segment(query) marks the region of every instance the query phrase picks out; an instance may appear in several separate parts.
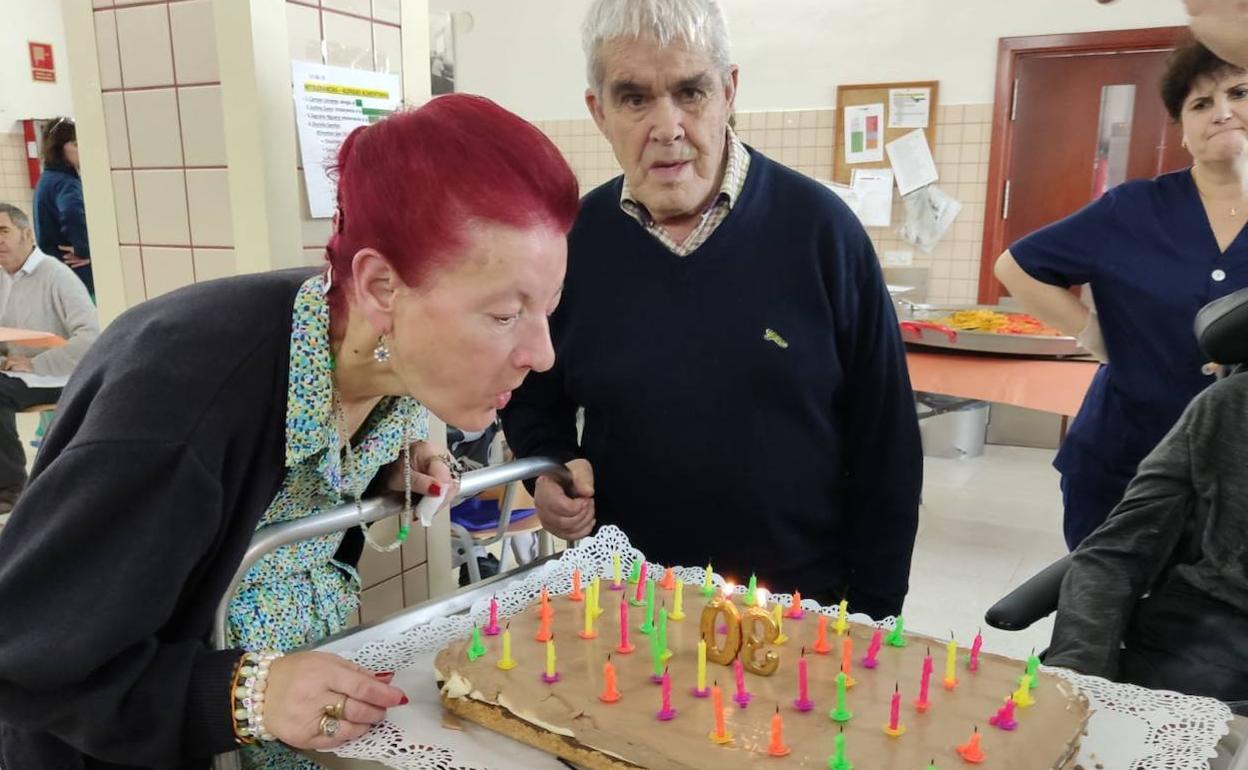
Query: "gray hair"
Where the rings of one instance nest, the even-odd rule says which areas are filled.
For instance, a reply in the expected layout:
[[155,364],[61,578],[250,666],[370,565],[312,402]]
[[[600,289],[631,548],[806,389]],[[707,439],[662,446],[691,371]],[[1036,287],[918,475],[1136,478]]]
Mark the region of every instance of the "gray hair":
[[7,214],[15,226],[21,229],[31,229],[30,219],[23,210],[11,204],[0,202],[0,214]]
[[631,39],[654,38],[662,48],[679,41],[692,49],[706,51],[723,78],[727,78],[731,65],[727,26],[724,16],[717,0],[595,0],[586,16],[582,29],[582,42],[587,64],[588,85],[601,97],[605,73],[600,57],[600,49],[604,42],[620,38]]

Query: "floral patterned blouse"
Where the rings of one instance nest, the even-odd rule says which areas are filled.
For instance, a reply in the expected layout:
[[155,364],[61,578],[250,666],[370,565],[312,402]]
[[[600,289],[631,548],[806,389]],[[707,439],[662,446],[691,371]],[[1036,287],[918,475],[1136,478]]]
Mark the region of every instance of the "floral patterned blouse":
[[[285,480],[260,521],[260,527],[310,516],[353,500],[361,495],[380,469],[400,457],[405,430],[412,441],[427,437],[427,410],[411,397],[386,397],[375,407],[353,440],[355,467],[346,467],[345,453],[339,445],[332,376],[333,364],[329,339],[329,311],[321,275],[307,280],[296,295],[292,321],[285,443]],[[353,567],[332,560],[344,534],[340,532],[284,546],[263,557],[248,571],[229,607],[229,644],[250,650],[294,650],[342,630],[358,604],[360,577]],[[244,748],[245,768],[315,768],[320,767],[280,744],[260,744]]]

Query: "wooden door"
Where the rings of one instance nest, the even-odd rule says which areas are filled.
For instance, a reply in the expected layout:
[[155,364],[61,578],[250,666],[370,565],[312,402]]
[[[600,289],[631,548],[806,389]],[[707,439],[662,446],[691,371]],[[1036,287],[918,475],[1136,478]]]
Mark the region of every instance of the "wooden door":
[[[1145,44],[1133,49],[1114,46],[1122,41],[1105,40],[1101,48],[1076,47],[1079,38],[1101,38],[1132,33],[1103,33],[1026,39],[1031,45],[1010,50],[1005,99],[1001,99],[1002,83],[999,76],[979,297],[980,303],[995,304],[1006,291],[992,275],[992,263],[1016,239],[1078,210],[1116,182],[1149,177],[1187,166],[1191,159],[1180,145],[1181,133],[1166,113],[1158,88],[1171,50],[1181,38],[1182,28],[1136,31],[1147,34]],[[1044,44],[1058,38],[1053,48]]]

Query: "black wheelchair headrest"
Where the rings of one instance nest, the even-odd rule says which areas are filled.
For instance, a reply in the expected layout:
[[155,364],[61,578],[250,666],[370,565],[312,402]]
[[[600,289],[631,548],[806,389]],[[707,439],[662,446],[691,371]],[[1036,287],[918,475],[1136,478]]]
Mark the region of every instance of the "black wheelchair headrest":
[[1200,348],[1209,361],[1232,365],[1248,362],[1248,289],[1243,289],[1209,303],[1198,312],[1195,319],[1194,328]]

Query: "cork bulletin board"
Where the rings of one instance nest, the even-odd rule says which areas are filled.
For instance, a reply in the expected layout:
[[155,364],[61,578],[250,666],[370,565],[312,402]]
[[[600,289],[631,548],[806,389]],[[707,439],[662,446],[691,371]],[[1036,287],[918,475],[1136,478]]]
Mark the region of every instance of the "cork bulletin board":
[[[929,91],[927,125],[924,129],[929,147],[935,156],[935,132],[937,127],[938,81],[917,81],[870,84],[844,85],[837,88],[837,132],[834,151],[833,180],[843,184],[850,184],[853,169],[890,168],[886,152],[879,161],[851,163],[852,157],[847,158],[846,115],[847,108],[865,108],[870,105],[884,105],[878,126],[874,126],[874,133],[868,118],[864,136],[855,141],[866,141],[865,148],[869,149],[877,141],[880,150],[888,143],[916,130],[916,126],[889,127],[890,117],[895,105],[890,102],[890,94],[895,91],[909,91],[925,89]],[[852,144],[848,149],[852,152],[855,147],[864,148],[862,144]]]

